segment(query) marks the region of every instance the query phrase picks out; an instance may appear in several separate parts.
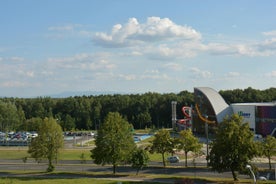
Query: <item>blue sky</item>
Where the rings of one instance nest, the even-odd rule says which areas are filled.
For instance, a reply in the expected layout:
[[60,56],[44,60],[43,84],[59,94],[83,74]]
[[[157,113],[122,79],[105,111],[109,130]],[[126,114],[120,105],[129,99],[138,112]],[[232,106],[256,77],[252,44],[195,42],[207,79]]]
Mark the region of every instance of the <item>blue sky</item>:
[[15,97],[29,97],[44,96],[71,91],[108,91],[122,93],[137,93],[154,92],[165,93],[172,92],[177,93],[183,90],[193,91],[193,87],[208,86],[217,90],[253,88],[260,89],[265,89],[276,86],[276,1],[238,0],[229,1],[209,0],[93,0],[49,0],[45,1],[31,0],[0,0],[0,96]]

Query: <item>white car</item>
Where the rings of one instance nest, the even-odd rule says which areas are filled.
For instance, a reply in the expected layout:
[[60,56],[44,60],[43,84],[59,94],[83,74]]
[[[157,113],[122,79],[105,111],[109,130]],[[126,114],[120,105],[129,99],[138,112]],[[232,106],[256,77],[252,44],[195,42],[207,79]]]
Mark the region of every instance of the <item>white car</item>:
[[178,156],[171,156],[167,158],[168,162],[173,163],[178,163],[180,159],[179,158]]

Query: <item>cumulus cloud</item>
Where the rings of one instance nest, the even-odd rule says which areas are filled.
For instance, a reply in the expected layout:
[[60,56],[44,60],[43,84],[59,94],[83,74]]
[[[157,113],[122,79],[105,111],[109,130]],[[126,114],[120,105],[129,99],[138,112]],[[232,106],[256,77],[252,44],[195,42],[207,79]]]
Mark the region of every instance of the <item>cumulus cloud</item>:
[[8,60],[16,62],[20,62],[24,61],[24,58],[23,57],[19,57],[15,56],[8,59]]
[[177,39],[188,40],[197,40],[201,39],[201,34],[191,27],[179,25],[176,24],[167,18],[153,17],[149,17],[145,23],[139,23],[136,18],[130,18],[127,23],[123,25],[119,24],[114,25],[112,29],[110,34],[102,32],[96,33],[93,39],[94,43],[101,46],[106,47],[122,47],[127,46],[134,45],[138,43],[142,43],[156,41],[160,42],[166,40],[173,40]]
[[274,31],[263,32],[263,35],[268,36],[274,36],[275,38],[276,34],[276,30],[272,30]]
[[224,39],[218,42],[213,42],[212,40],[203,42],[201,33],[191,27],[184,25],[178,25],[168,18],[152,17],[148,17],[146,22],[141,23],[135,18],[130,18],[126,24],[115,24],[109,33],[101,32],[94,33],[93,40],[94,44],[103,47],[112,48],[121,47],[127,47],[131,48],[130,53],[135,53],[140,56],[144,55],[155,60],[169,60],[179,58],[187,58],[194,57],[201,53],[208,53],[212,55],[243,56],[248,56],[252,57],[257,56],[268,56],[276,54],[276,44],[275,31],[266,32],[262,33],[267,36],[272,36],[272,38],[263,41],[249,42],[239,41],[235,43]]
[[162,73],[158,70],[148,70],[144,72],[140,77],[140,79],[144,80],[143,79],[163,80],[168,80],[169,78],[169,77],[166,73]]
[[1,85],[1,86],[6,87],[12,88],[13,87],[23,87],[27,86],[27,84],[23,82],[17,81],[5,81],[7,82],[3,82]]
[[164,64],[164,66],[162,67],[175,71],[181,71],[182,70],[182,66],[178,63],[174,63],[170,62],[171,63]]
[[61,69],[78,69],[96,71],[103,70],[107,70],[112,69],[116,67],[116,65],[110,62],[105,58],[106,56],[104,55],[98,54],[80,53],[82,54],[77,54],[73,56],[69,57],[59,58],[49,58],[48,61],[49,65],[53,67],[54,66]]
[[226,77],[239,77],[240,75],[240,73],[238,72],[228,72],[226,75]]
[[276,37],[268,40],[265,40],[265,41],[257,45],[258,50],[261,51],[270,52],[274,52],[275,54],[276,48]]
[[118,77],[124,80],[130,81],[138,79],[137,78],[137,76],[133,74],[119,74]]
[[191,73],[192,72],[193,77],[200,78],[210,78],[212,75],[213,74],[209,71],[204,70],[200,70],[200,69],[196,67],[191,67],[193,68],[190,68]]
[[75,28],[74,27],[73,25],[65,25],[63,26],[54,26],[48,27],[48,30],[51,31],[71,31]]

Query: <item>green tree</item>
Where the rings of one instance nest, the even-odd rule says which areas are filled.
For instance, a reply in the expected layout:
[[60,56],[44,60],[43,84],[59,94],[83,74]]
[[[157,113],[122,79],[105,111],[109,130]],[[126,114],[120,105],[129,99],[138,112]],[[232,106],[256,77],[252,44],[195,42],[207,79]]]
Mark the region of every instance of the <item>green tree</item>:
[[41,125],[43,121],[44,120],[39,117],[34,117],[36,118],[27,119],[21,126],[22,129],[26,131],[36,131],[38,130],[40,125]]
[[[81,153],[80,158],[80,162],[82,165],[86,164],[86,157],[84,153]],[[82,166],[82,170],[83,172],[83,168]]]
[[132,155],[131,160],[132,167],[137,169],[136,175],[138,175],[139,171],[144,167],[147,166],[148,160],[149,162],[149,157],[147,151],[141,148],[139,148],[135,150]]
[[235,114],[230,117],[226,117],[219,125],[216,133],[215,138],[211,145],[211,150],[209,156],[210,163],[209,164],[212,168],[214,170],[221,172],[225,171],[230,169],[234,180],[238,180],[236,171],[240,171],[244,170],[245,166],[257,153],[256,146],[253,140],[253,132],[250,131],[248,123],[243,123],[242,117]]
[[166,167],[165,154],[168,153],[173,153],[174,143],[173,137],[172,139],[169,131],[165,129],[161,129],[156,133],[152,142],[152,147],[151,145],[150,151],[151,153],[155,153],[154,152],[162,154],[162,156],[163,166]]
[[39,161],[45,157],[48,161],[48,166],[47,171],[50,172],[54,170],[53,159],[57,160],[58,154],[59,149],[62,148],[63,144],[63,133],[61,128],[54,118],[45,118],[40,126],[38,130],[38,136],[31,141],[28,152],[31,156],[32,157]]
[[194,152],[199,152],[201,150],[202,146],[202,144],[200,144],[198,138],[197,138],[193,135],[191,130],[189,129],[185,130],[182,130],[179,134],[179,138],[177,138],[177,148],[184,151],[185,155],[185,165],[187,168],[187,156],[189,151]]
[[113,174],[117,173],[116,172],[116,167],[121,163],[129,161],[131,157],[132,151],[134,151],[136,147],[131,131],[132,127],[118,112],[109,112],[103,123],[100,127],[98,131],[98,135],[95,141],[96,147],[91,150],[91,156],[95,163],[104,165],[107,164],[113,164]]
[[151,117],[149,113],[147,112],[142,113],[138,114],[136,120],[137,118],[137,124],[139,124],[139,128],[141,129],[146,127],[147,123],[150,123],[151,121]]
[[273,168],[272,167],[271,162],[271,157],[275,155],[276,155],[276,138],[272,136],[268,135],[263,141],[261,145],[262,145],[262,154],[268,158],[269,162],[269,169]]
[[6,102],[0,101],[0,125],[1,131],[6,131],[15,130],[19,127],[20,119],[19,114],[15,105],[16,104],[14,104],[10,102]]

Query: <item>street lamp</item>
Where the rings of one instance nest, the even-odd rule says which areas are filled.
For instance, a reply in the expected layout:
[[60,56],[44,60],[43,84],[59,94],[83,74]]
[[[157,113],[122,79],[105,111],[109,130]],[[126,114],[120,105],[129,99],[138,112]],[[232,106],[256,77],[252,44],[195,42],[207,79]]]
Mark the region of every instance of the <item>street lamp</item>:
[[207,121],[208,117],[209,116],[205,115],[206,123],[205,121],[205,126],[206,140],[206,154],[207,166],[208,168],[209,162],[208,163],[209,156],[209,140],[208,129],[208,125]]
[[254,184],[256,184],[256,178],[251,166],[250,165],[246,165],[246,168],[249,169],[253,177],[253,180]]

